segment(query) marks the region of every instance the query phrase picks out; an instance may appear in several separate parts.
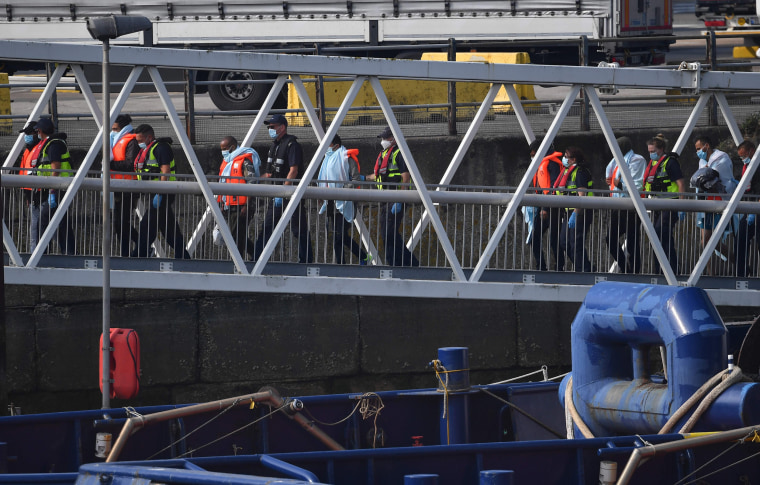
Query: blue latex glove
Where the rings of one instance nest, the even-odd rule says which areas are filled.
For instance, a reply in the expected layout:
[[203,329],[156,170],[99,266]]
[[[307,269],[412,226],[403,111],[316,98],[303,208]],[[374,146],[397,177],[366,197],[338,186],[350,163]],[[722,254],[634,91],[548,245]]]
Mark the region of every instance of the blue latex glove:
[[686,213],[682,211],[681,210],[678,214],[679,221],[684,221],[686,218]]
[[359,180],[362,181],[366,181],[366,176],[364,175],[359,175]]
[[158,194],[156,194],[153,199],[152,202],[152,204],[153,208],[157,209],[160,207],[162,200],[162,195]]
[[751,225],[755,224],[756,215],[754,214],[748,214],[747,217],[747,224],[750,225]]
[[573,229],[575,228],[576,224],[576,212],[573,212],[568,220],[568,228]]
[[274,206],[277,207],[282,207],[283,205],[283,198],[277,197],[278,198],[274,198]]
[[403,208],[402,203],[398,202],[399,203],[394,203],[394,204],[391,209],[391,213],[394,214],[400,213],[401,212]]
[[51,191],[49,194],[48,201],[49,206],[53,209],[57,208],[57,195],[56,193]]

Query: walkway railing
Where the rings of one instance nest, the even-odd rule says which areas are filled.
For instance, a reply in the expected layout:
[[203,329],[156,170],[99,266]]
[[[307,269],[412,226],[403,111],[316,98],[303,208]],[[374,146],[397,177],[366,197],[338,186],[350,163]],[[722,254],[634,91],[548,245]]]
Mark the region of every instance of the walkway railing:
[[[147,70],[195,175],[192,182],[145,182],[113,180],[112,189],[116,196],[125,197],[121,192],[150,193],[159,183],[161,192],[178,194],[175,204],[189,251],[198,259],[213,261],[232,260],[236,285],[243,285],[237,278],[252,276],[251,292],[272,285],[270,263],[290,263],[297,259],[296,241],[287,235],[299,218],[291,219],[300,203],[305,208],[318,264],[331,264],[331,243],[324,235],[324,218],[316,213],[319,200],[357,200],[360,208],[353,237],[371,253],[375,264],[386,263],[378,228],[383,206],[391,202],[404,202],[404,240],[420,261],[420,266],[383,269],[379,278],[394,278],[410,270],[404,281],[358,282],[359,278],[335,277],[328,284],[320,277],[321,292],[418,296],[458,296],[468,298],[508,298],[532,291],[532,298],[579,299],[585,279],[578,288],[528,288],[535,279],[525,278],[515,287],[498,286],[494,271],[529,271],[534,268],[520,211],[522,207],[586,207],[593,215],[593,226],[583,244],[592,263],[585,271],[596,280],[611,267],[605,239],[612,211],[631,210],[639,218],[642,243],[640,275],[654,276],[669,284],[697,285],[705,273],[732,275],[731,257],[720,244],[734,213],[759,211],[737,191],[727,202],[644,199],[632,188],[627,199],[529,195],[532,177],[576,98],[582,90],[595,114],[628,188],[634,185],[595,88],[627,87],[683,90],[700,97],[672,151],[682,152],[698,118],[711,98],[715,99],[737,144],[743,139],[723,92],[760,90],[757,73],[704,72],[699,65],[685,65],[676,70],[563,67],[561,79],[557,81],[556,67],[548,66],[380,60],[116,47],[111,52],[111,62],[135,67],[113,106],[111,120],[121,111],[141,71]],[[297,187],[248,184],[221,185],[208,182],[155,66],[187,68],[250,70],[281,73],[241,145],[249,147],[289,74],[320,144]],[[84,161],[72,178],[3,176],[3,188],[7,203],[4,242],[10,258],[5,281],[31,283],[38,279],[43,255],[66,213],[75,233],[74,254],[98,257],[99,181],[87,173],[100,152],[101,135],[93,133],[93,142]],[[505,87],[527,141],[535,137],[512,83],[570,85],[570,90],[556,114],[537,153],[516,188],[449,188],[450,182],[486,116],[499,89]],[[423,180],[378,78],[389,78],[486,82],[493,83],[437,186]],[[341,125],[362,84],[369,83],[409,167],[413,191],[385,191],[315,188],[310,186],[328,146]],[[96,47],[0,42],[0,57],[60,62],[28,120],[37,119],[67,66],[71,66],[81,86],[87,86],[81,63],[99,63],[100,50]],[[273,196],[289,199],[269,241],[247,262],[245,245],[240,252],[215,195],[220,192],[250,195],[253,216],[246,231],[254,242],[258,236],[258,219]],[[647,211],[667,209],[685,212],[720,211],[723,215],[703,248],[697,242],[692,215],[678,225],[676,244],[681,264],[673,269]],[[44,184],[67,190],[36,248],[25,258],[20,254],[29,250],[29,226],[24,217],[23,187],[36,187]],[[327,130],[323,130],[301,80],[300,75],[351,76],[354,81]],[[166,279],[152,268],[113,279],[120,284],[147,287],[165,284]],[[282,286],[264,291],[313,292],[318,285],[308,279],[320,274],[305,263],[304,279],[286,277]],[[756,294],[749,279],[732,295],[713,293],[729,304],[737,304],[746,293]],[[204,278],[179,272],[174,287],[194,285]],[[21,135],[3,165],[10,169],[22,149]],[[100,119],[98,106],[88,89],[82,90],[96,120]],[[758,165],[756,154],[739,185],[744,188]],[[172,251],[159,243],[154,255],[172,257]],[[136,212],[129,217],[132,228],[141,213],[139,201],[134,201]],[[213,245],[213,228],[218,228],[224,246]],[[728,264],[712,263],[717,248]],[[225,281],[207,289],[230,289],[232,280]],[[415,282],[425,278],[437,280],[437,286],[425,280],[425,290]],[[444,271],[421,276],[423,269]],[[85,284],[86,276],[68,284]]]

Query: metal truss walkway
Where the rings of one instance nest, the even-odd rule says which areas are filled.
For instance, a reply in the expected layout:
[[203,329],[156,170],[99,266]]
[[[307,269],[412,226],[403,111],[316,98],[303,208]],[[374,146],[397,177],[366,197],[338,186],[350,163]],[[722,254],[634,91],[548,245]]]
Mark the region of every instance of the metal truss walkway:
[[[227,291],[555,301],[581,301],[589,287],[602,278],[704,287],[717,305],[757,305],[760,301],[760,282],[755,278],[736,278],[730,260],[722,271],[710,261],[722,255],[721,243],[733,214],[760,213],[760,204],[740,201],[744,191],[736,190],[728,201],[641,199],[596,91],[601,88],[679,89],[698,98],[672,151],[681,154],[708,100],[715,98],[737,145],[743,138],[724,95],[728,92],[760,90],[760,73],[703,71],[699,64],[685,64],[675,69],[638,69],[438,62],[119,47],[111,48],[110,63],[133,69],[110,111],[111,123],[122,110],[142,71],[148,72],[194,175],[175,182],[159,182],[163,193],[176,194],[175,206],[192,260],[170,259],[174,249],[157,242],[152,258],[102,257],[101,178],[90,170],[101,152],[103,137],[102,114],[81,66],[101,63],[101,48],[92,46],[0,41],[0,59],[53,62],[58,65],[28,119],[38,119],[67,69],[71,70],[99,128],[83,162],[71,177],[29,177],[11,169],[24,147],[21,134],[3,164],[5,282],[15,284],[100,287],[103,283],[102,269],[106,260],[112,287]],[[292,82],[319,143],[298,185],[220,184],[205,175],[157,67],[275,73],[279,74],[241,144],[249,147],[286,82]],[[517,187],[454,187],[450,184],[501,88],[506,89],[527,142],[536,139],[513,84],[565,85],[571,88]],[[490,88],[439,181],[424,180],[384,91],[381,78],[490,83]],[[599,235],[604,231],[611,211],[634,211],[640,222],[643,264],[639,274],[615,274],[601,235],[584,241],[594,263],[594,272],[537,271],[528,247],[521,208],[532,207],[579,207],[592,211]],[[364,84],[370,85],[408,166],[413,190],[387,191],[316,187],[315,180],[322,158]],[[587,98],[621,171],[629,198],[548,196],[530,192],[532,178],[580,92]],[[259,255],[250,259],[238,247],[216,195],[247,195],[254,213],[260,215],[275,196],[287,198],[283,214]],[[318,208],[324,200],[354,200],[358,209],[350,235],[372,256],[372,265],[361,266],[355,258],[346,265],[333,264],[332,241],[324,232],[325,220]],[[404,240],[420,265],[385,266],[379,220],[385,204],[403,202]],[[328,128],[324,131],[302,80],[306,77],[331,76],[354,80]],[[32,249],[23,195],[25,188],[66,189],[49,226]],[[679,230],[680,269],[671,266],[650,218],[650,211],[675,210],[689,215]],[[299,203],[305,208],[315,251],[314,263],[298,263],[295,239],[288,236],[299,219],[293,216]],[[141,198],[129,220],[133,227],[145,212],[141,195],[155,191],[156,181],[111,180],[108,190],[119,197]],[[76,236],[74,256],[55,254],[54,238],[65,213]],[[693,221],[696,212],[722,212],[710,238],[702,248]],[[745,188],[759,165],[757,151],[738,186]],[[257,238],[257,215],[251,221],[251,238]],[[758,269],[757,254],[753,246],[750,261]]]

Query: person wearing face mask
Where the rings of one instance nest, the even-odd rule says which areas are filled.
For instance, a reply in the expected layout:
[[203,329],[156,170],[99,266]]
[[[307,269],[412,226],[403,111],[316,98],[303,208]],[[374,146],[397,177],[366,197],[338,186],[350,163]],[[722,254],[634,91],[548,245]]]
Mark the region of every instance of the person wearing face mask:
[[[686,192],[686,185],[676,153],[666,153],[667,141],[662,135],[658,135],[647,141],[650,160],[644,172],[644,189],[648,197],[661,198],[682,198],[685,196],[677,194]],[[652,218],[654,229],[661,243],[665,253],[675,274],[679,274],[679,265],[678,256],[672,234],[675,225],[679,220],[679,214],[675,211],[663,210],[661,211],[653,211]],[[659,263],[655,261],[655,266],[659,268]]]
[[[747,252],[754,237],[756,243],[760,243],[760,226],[757,221],[756,214],[742,214],[739,221],[738,233],[735,241],[736,269],[737,277],[745,277],[754,273],[747,264]],[[746,171],[750,162],[756,151],[756,146],[752,141],[746,140],[739,145],[737,152],[742,161],[742,177]],[[752,194],[754,197],[744,197],[743,200],[758,202],[760,193],[760,170],[756,170],[752,178],[745,189],[745,194]]]
[[[287,133],[287,119],[282,115],[277,114],[272,116],[269,120],[264,122],[268,127],[269,136],[273,139],[273,143],[268,152],[266,168],[261,177],[277,179],[276,184],[293,185],[297,179],[303,175],[304,168],[302,147],[294,136]],[[298,258],[300,263],[313,263],[313,255],[305,206],[299,202],[290,222],[291,233],[298,239]],[[264,218],[263,225],[255,244],[255,259],[259,258],[276,225],[282,216],[285,203],[282,197],[275,197],[270,204]]]
[[[112,179],[133,180],[137,179],[134,169],[134,161],[140,149],[131,125],[132,119],[129,114],[120,114],[116,119],[111,128],[110,138],[111,144],[111,158],[110,167]],[[120,256],[125,257],[130,256],[132,243],[137,244],[139,239],[138,231],[131,225],[131,215],[135,207],[138,197],[137,195],[129,192],[112,192],[113,200],[113,227],[120,249]],[[129,173],[112,173],[114,172],[131,172]]]
[[[40,141],[32,150],[30,155],[33,159],[33,165],[36,169],[36,176],[67,177],[71,176],[70,154],[66,142],[67,134],[60,132],[56,133],[53,123],[49,118],[42,118],[37,122],[36,129]],[[43,189],[38,191],[40,196],[40,215],[39,234],[43,234],[49,225],[50,221],[58,209],[59,204],[64,195],[63,191],[56,189]],[[75,233],[69,223],[68,216],[64,213],[60,222],[57,233],[57,241],[61,252],[70,255],[75,255]]]
[[[160,230],[166,241],[174,250],[176,259],[191,259],[190,255],[185,248],[182,234],[173,211],[174,194],[156,193],[160,190],[157,186],[155,193],[144,194],[144,199],[146,210],[140,222],[139,229],[139,239],[136,249],[131,253],[131,257],[149,257],[152,246]],[[176,180],[175,173],[175,162],[170,138],[156,139],[153,128],[147,124],[141,124],[134,131],[140,150],[135,159],[134,168],[137,173],[138,180],[147,180],[155,184]]]
[[[382,149],[377,158],[373,174],[366,179],[375,181],[378,190],[389,190],[406,189],[401,184],[407,184],[411,181],[411,177],[402,154],[396,143],[390,127],[385,127],[380,136]],[[419,266],[419,261],[405,246],[403,237],[399,234],[399,230],[403,224],[405,211],[403,204],[399,202],[395,203],[380,203],[380,224],[384,242],[385,252],[385,264],[392,266]]]
[[[29,123],[18,132],[23,134],[25,147],[21,160],[20,170],[19,175],[35,175],[36,158],[32,156],[35,147],[39,144],[40,140],[36,133],[36,126],[37,122],[35,121]],[[22,194],[25,204],[29,207],[30,229],[30,252],[33,252],[39,240],[39,197],[34,197],[38,190],[24,186]]]
[[[612,210],[610,221],[608,226],[607,243],[610,253],[616,261],[621,273],[639,273],[641,268],[640,239],[640,221],[635,211],[618,211]],[[624,156],[624,160],[629,169],[637,190],[641,191],[643,187],[643,178],[644,170],[647,164],[644,158],[633,151],[631,139],[625,136],[617,138],[617,142]],[[607,182],[610,187],[612,197],[630,197],[624,183],[616,160],[613,158],[607,166],[610,176]],[[620,234],[625,235],[625,248],[620,243]]]
[[[574,272],[591,272],[592,268],[585,246],[587,233],[593,220],[591,209],[573,208],[567,208],[560,234],[560,252],[563,248],[574,265]],[[563,169],[555,182],[554,187],[557,195],[582,196],[594,196],[590,190],[593,186],[592,177],[586,166],[585,156],[580,148],[572,146],[566,149],[562,159]]]
[[[351,236],[351,224],[354,218],[355,209],[353,201],[327,200],[320,207],[319,214],[325,214],[325,227],[328,232],[332,230],[333,250],[337,264],[344,264],[344,246],[352,252],[361,265],[365,265],[370,261],[370,257],[363,249]],[[318,175],[318,185],[322,187],[339,188],[350,187],[352,181],[363,180],[363,176],[353,171],[349,159],[348,150],[343,146],[339,136],[335,135],[326,153]]]
[[[556,265],[553,269],[560,271],[564,271],[565,261],[564,251],[559,250],[559,238],[564,210],[554,207],[542,207],[535,211],[533,223],[533,232],[530,242],[533,255],[536,261],[538,271],[547,271],[549,256],[545,256],[542,249],[544,233],[548,231],[548,239],[550,250],[556,260]],[[548,195],[553,193],[552,188],[563,168],[562,162],[563,152],[555,151],[553,144],[549,149],[550,153],[544,157],[533,179],[533,186],[543,189],[540,193]],[[529,145],[529,154],[531,159],[535,156],[544,138],[538,138]]]
[[[708,167],[718,172],[721,184],[725,193],[729,195],[732,194],[736,186],[733,176],[733,166],[730,157],[724,152],[713,147],[713,143],[708,136],[703,135],[698,137],[695,142],[695,148],[697,156],[699,159],[699,168]],[[704,247],[711,236],[714,228],[720,219],[721,214],[717,213],[700,213],[697,217],[697,225],[701,231],[701,246]],[[713,274],[712,261],[712,257],[705,270],[708,275]],[[721,200],[723,196],[708,196],[708,200]]]
[[[260,177],[260,167],[261,163],[258,153],[251,148],[238,146],[238,141],[232,136],[225,136],[220,143],[222,159],[219,172],[219,183],[246,183],[246,167],[251,167],[252,176]],[[233,237],[240,252],[244,258],[253,259],[254,253],[254,242],[248,238],[248,222],[253,212],[250,208],[248,197],[222,194],[217,196],[217,201],[222,205],[223,213]]]

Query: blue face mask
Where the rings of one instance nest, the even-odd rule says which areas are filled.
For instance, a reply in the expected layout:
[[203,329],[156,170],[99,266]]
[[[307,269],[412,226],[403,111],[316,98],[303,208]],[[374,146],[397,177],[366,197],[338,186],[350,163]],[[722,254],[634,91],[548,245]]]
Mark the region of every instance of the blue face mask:
[[568,168],[570,164],[568,158],[564,156],[563,155],[562,162],[562,163],[564,167]]
[[29,145],[30,144],[32,144],[34,140],[34,135],[25,135],[24,138],[24,142]]
[[270,138],[275,139],[277,136],[277,132],[275,129],[271,128],[268,129],[270,130],[268,130]]
[[748,165],[750,163],[751,159],[752,158],[749,157],[742,159],[742,161],[744,165]]
[[229,161],[228,159],[230,155],[230,151],[228,150],[222,150],[221,153],[224,160]]
[[656,152],[650,152],[649,155],[651,160],[658,160],[659,158],[658,153]]
[[112,147],[113,147],[117,140],[118,132],[116,132],[112,131],[110,134],[110,142]]
[[707,153],[703,150],[701,149],[696,152],[696,153],[699,159],[703,160],[707,160]]
[[146,143],[140,143],[138,144],[139,148],[144,149],[147,147]]
[[331,146],[327,148],[326,155],[329,155],[333,153],[334,151],[332,147]]

